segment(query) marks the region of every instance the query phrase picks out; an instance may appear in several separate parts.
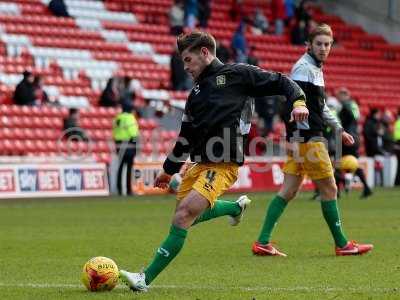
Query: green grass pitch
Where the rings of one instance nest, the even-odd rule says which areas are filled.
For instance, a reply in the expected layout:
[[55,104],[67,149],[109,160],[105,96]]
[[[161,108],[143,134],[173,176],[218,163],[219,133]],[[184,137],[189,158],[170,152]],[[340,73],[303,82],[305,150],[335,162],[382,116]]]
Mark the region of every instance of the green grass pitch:
[[[252,194],[253,203],[249,208],[242,223],[237,227],[229,226],[226,217],[198,225],[191,229],[183,249],[173,263],[155,280],[148,294],[134,294],[122,285],[110,292],[96,293],[87,292],[79,281],[83,264],[92,256],[106,256],[114,259],[120,268],[137,271],[148,263],[168,231],[175,202],[173,196],[163,197],[108,198],[0,200],[0,299],[205,299],[400,299],[400,189],[377,189],[372,197],[367,200],[358,200],[359,192],[355,191],[339,200],[345,232],[350,239],[374,243],[375,249],[367,255],[358,257],[335,257],[331,237],[321,213],[319,203],[306,199],[311,195],[305,193],[289,205],[273,236],[280,249],[288,254],[288,258],[256,257],[251,254],[251,244],[257,237],[267,205],[273,195],[268,193]],[[238,195],[227,195],[233,199]]]

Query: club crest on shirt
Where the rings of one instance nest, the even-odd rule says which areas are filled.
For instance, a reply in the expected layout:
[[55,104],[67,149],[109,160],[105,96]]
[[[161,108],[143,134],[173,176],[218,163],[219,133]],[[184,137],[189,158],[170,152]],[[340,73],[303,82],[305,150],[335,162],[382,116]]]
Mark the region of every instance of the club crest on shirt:
[[200,88],[198,83],[197,86],[196,84],[193,88],[193,90],[196,96],[200,91]]
[[220,75],[216,77],[216,85],[218,86],[222,86],[226,84],[226,79],[225,75]]

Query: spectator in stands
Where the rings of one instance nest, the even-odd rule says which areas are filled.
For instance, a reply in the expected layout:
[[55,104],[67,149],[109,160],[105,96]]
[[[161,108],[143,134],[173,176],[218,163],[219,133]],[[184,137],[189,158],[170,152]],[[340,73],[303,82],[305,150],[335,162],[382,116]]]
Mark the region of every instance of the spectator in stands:
[[85,142],[89,140],[87,135],[85,131],[79,126],[79,110],[76,108],[70,108],[68,117],[64,119],[64,123],[63,127],[64,133],[64,137],[65,137],[70,140],[81,141],[85,141]]
[[219,60],[224,63],[227,63],[231,61],[231,52],[229,48],[225,46],[222,42],[218,41],[216,41],[216,55]]
[[366,156],[373,157],[377,155],[384,155],[383,142],[382,137],[384,133],[384,129],[382,124],[381,124],[379,116],[380,112],[377,108],[373,108],[368,116],[365,121],[363,133],[365,144]]
[[392,137],[393,135],[391,126],[394,120],[391,110],[385,109],[382,113],[381,122],[383,126],[383,137],[382,135],[383,143],[383,147],[384,151],[388,154],[393,152],[393,150],[394,142]]
[[258,113],[254,112],[251,119],[251,126],[246,140],[245,151],[245,155],[254,156],[259,156],[264,154],[266,150],[266,144],[261,142],[261,140],[264,125],[262,119],[259,118]]
[[290,34],[291,39],[291,43],[294,45],[305,45],[305,44],[308,39],[308,29],[304,20],[300,20],[296,22],[292,28]]
[[246,63],[247,61],[247,55],[248,50],[247,41],[245,35],[245,26],[246,26],[244,21],[241,21],[234,34],[232,40],[231,46],[234,53],[234,56],[235,62],[242,63]]
[[33,74],[29,71],[24,71],[23,74],[23,78],[21,82],[16,86],[13,97],[15,104],[20,105],[28,105],[32,106],[35,105],[35,97],[34,88],[33,84],[34,78]]
[[113,77],[108,80],[105,88],[100,96],[99,105],[105,107],[115,107],[119,105],[120,101],[120,97],[118,85],[118,79]]
[[183,61],[182,60],[177,50],[175,50],[171,57],[170,63],[171,75],[171,86],[173,90],[180,91],[185,91],[190,89],[192,85],[192,83],[187,73],[184,69]]
[[256,47],[252,46],[251,45],[250,50],[247,57],[247,64],[251,65],[258,66],[259,62],[259,60],[255,55]]
[[119,89],[120,102],[121,104],[129,102],[132,103],[132,104],[134,108],[134,103],[136,95],[133,87],[131,83],[132,83],[132,78],[129,77],[129,76],[125,76],[121,79]]
[[[359,136],[358,131],[358,122],[360,115],[359,107],[356,101],[352,99],[349,91],[346,87],[342,87],[338,89],[337,98],[340,102],[342,107],[339,113],[339,117],[342,125],[345,131],[353,135],[354,138],[357,138]],[[357,142],[355,140],[355,145]]]
[[[311,19],[310,19],[307,24],[306,26],[308,31],[308,33],[314,31],[315,29],[318,25],[318,24],[315,20]],[[335,44],[335,39],[334,42]]]
[[274,21],[275,27],[275,34],[278,35],[282,35],[284,32],[284,21],[286,17],[285,12],[285,6],[283,0],[271,0],[271,5],[272,17]]
[[311,18],[311,9],[310,0],[302,0],[296,10],[296,16],[297,22],[302,21],[306,22],[305,23],[307,25]]
[[132,195],[132,186],[131,182],[132,178],[132,170],[137,147],[137,138],[139,135],[139,128],[135,117],[132,113],[133,107],[130,101],[122,102],[122,107],[123,111],[116,116],[113,122],[113,138],[115,142],[117,153],[119,157],[119,164],[117,178],[117,187],[119,195],[123,195],[122,180],[123,174],[123,170],[126,166],[126,195]]
[[253,26],[258,29],[263,33],[267,33],[269,27],[269,23],[268,20],[260,8],[256,8],[254,17]]
[[66,6],[64,2],[64,0],[51,0],[48,5],[49,10],[56,16],[61,17],[70,17]]
[[198,16],[199,26],[203,28],[207,28],[208,26],[208,21],[211,15],[211,13],[210,0],[198,0]]
[[48,103],[49,102],[49,98],[46,92],[43,87],[41,75],[38,75],[34,77],[33,85],[35,98],[35,105],[43,105]]
[[273,131],[273,124],[274,116],[276,115],[277,111],[277,103],[281,103],[278,101],[285,101],[284,99],[280,99],[279,96],[267,96],[269,97],[256,98],[255,101],[255,110],[263,121],[263,131],[264,129],[263,135],[267,136],[269,134]]
[[229,11],[230,16],[232,21],[237,21],[242,20],[244,16],[243,13],[243,5],[242,0],[234,0]]
[[[359,137],[358,123],[360,118],[360,114],[359,107],[356,101],[352,99],[350,93],[348,89],[344,87],[338,89],[337,98],[340,102],[342,107],[338,115],[342,125],[343,129],[350,134],[351,134],[354,140],[354,144],[348,146],[344,144],[342,146],[342,156],[351,155],[357,158],[359,157],[360,138]],[[367,183],[363,169],[357,168],[354,174],[359,177],[363,185],[363,192],[361,196],[363,198],[369,197],[373,193]]]
[[[384,114],[385,113],[381,112],[381,118],[378,119],[376,131],[377,135],[372,145],[372,150],[376,152],[374,153],[375,159],[375,185],[384,186],[384,175],[383,171],[384,167],[384,162],[381,157],[390,156],[390,151],[392,151],[391,144],[391,136],[389,132],[388,128],[384,120]],[[368,156],[368,149],[367,152]]]
[[285,7],[285,14],[286,16],[285,23],[288,27],[289,26],[295,15],[296,6],[294,0],[286,0],[284,1]]
[[400,109],[399,107],[397,114],[397,119],[394,124],[394,133],[393,135],[395,144],[394,145],[394,152],[397,158],[397,171],[395,180],[395,184],[396,186],[400,186]]
[[185,19],[184,4],[183,0],[175,0],[173,5],[170,10],[169,13],[170,30],[171,34],[176,35],[176,36],[182,33],[183,33],[183,29],[185,24]]
[[185,0],[185,12],[186,26],[191,29],[194,29],[196,25],[198,16],[198,1],[196,0]]

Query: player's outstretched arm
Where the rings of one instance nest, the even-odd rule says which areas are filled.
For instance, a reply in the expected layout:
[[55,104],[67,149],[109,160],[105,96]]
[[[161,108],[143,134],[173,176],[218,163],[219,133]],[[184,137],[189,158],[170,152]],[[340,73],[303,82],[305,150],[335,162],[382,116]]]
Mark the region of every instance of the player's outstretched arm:
[[[303,101],[302,106],[306,106],[305,102],[306,98],[304,92],[297,83],[282,73],[264,70],[254,66],[240,64],[236,66],[237,70],[242,76],[243,81],[246,86],[249,96],[256,97],[279,95],[285,96],[286,100],[285,104],[286,104],[291,112],[294,107],[294,102]],[[301,114],[303,116],[304,109]]]

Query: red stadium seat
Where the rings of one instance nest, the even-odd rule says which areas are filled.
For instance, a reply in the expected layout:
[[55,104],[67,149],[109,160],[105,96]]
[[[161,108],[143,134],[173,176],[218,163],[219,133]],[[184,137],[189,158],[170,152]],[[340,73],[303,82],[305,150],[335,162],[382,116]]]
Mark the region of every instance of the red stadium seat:
[[153,147],[151,143],[145,143],[141,145],[141,147],[140,152],[143,153],[143,154],[148,156],[149,155],[153,152]]
[[46,143],[44,141],[40,140],[35,140],[34,142],[35,146],[35,150],[39,152],[46,152],[48,150],[46,146]]
[[149,130],[141,130],[140,132],[140,136],[141,142],[150,142],[152,138],[152,132]]

